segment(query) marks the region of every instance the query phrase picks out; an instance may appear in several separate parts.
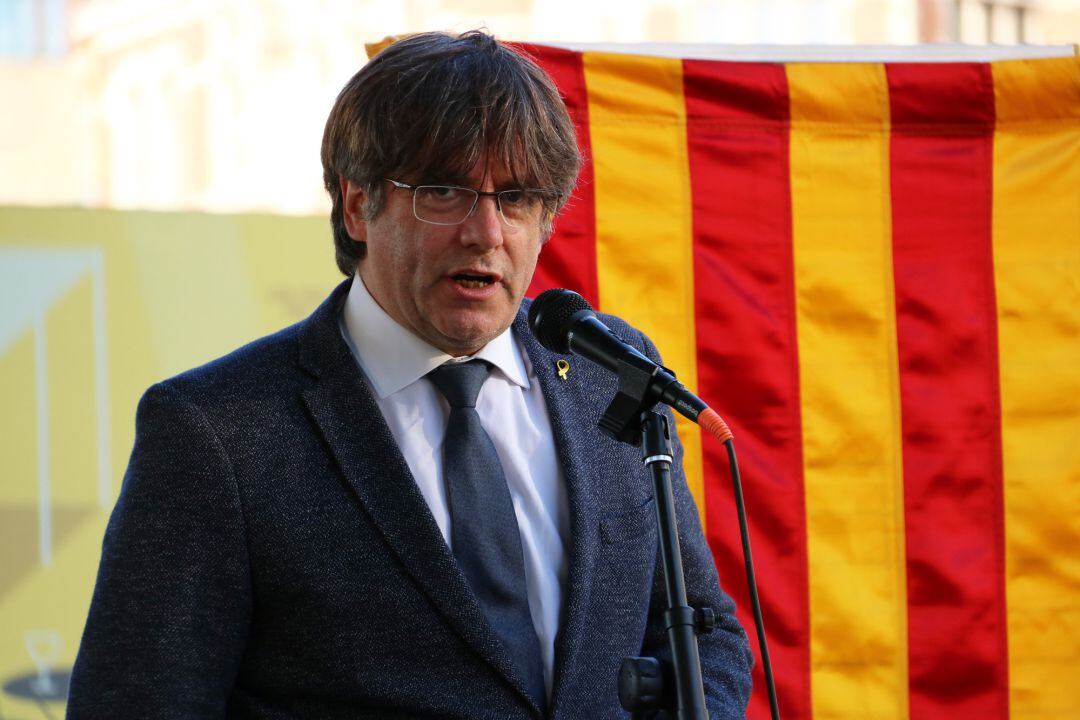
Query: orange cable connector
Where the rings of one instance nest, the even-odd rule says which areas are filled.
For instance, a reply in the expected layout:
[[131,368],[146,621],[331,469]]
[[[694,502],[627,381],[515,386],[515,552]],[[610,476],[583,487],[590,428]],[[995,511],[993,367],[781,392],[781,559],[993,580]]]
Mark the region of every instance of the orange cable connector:
[[698,424],[723,444],[733,439],[733,435],[726,423],[719,414],[710,408],[707,408],[700,413],[698,420]]

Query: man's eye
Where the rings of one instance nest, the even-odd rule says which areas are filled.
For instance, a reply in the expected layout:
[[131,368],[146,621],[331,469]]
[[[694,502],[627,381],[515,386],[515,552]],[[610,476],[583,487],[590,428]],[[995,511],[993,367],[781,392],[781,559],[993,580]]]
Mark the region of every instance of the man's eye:
[[460,200],[464,195],[463,189],[449,186],[421,186],[417,190],[420,201],[439,202],[446,203]]
[[422,189],[425,194],[431,195],[433,197],[453,197],[458,191],[456,188],[447,186],[427,186]]
[[529,195],[523,190],[509,190],[500,192],[500,199],[503,204],[514,205],[523,205],[529,202]]

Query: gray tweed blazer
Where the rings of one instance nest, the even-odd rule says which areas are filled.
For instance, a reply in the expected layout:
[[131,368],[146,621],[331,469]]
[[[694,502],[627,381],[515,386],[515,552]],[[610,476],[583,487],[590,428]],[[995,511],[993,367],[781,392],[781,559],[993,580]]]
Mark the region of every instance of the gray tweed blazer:
[[[347,280],[307,320],[148,389],[138,406],[135,447],[105,537],[97,584],[70,686],[68,718],[530,718],[541,718],[452,557],[338,328],[338,314],[348,288]],[[624,717],[615,692],[618,665],[624,656],[666,653],[652,492],[637,450],[602,437],[595,424],[616,389],[613,376],[575,358],[567,380],[557,378],[554,355],[540,346],[528,331],[523,307],[513,326],[536,369],[549,410],[570,501],[572,535],[563,627],[557,639],[555,681],[547,717],[585,720]],[[700,640],[711,718],[743,718],[750,688],[751,655],[729,598],[723,594],[681,469],[674,477],[679,526],[691,604],[713,606],[718,628]],[[656,350],[642,334],[611,316],[606,319],[617,334],[655,359]]]

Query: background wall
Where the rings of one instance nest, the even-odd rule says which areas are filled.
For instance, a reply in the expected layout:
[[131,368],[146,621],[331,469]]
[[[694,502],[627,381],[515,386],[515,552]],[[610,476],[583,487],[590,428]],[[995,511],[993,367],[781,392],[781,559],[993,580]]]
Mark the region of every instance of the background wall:
[[0,458],[0,549],[0,719],[61,716],[67,679],[80,639],[94,581],[103,533],[133,442],[134,410],[141,393],[152,383],[231,350],[239,344],[289,324],[309,313],[338,279],[323,219],[248,215],[236,216],[0,206]]

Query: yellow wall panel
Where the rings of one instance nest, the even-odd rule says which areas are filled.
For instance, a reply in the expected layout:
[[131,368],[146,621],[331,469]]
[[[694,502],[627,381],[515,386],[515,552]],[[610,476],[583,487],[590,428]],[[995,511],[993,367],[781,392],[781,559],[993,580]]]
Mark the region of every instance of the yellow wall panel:
[[0,455],[3,459],[3,469],[0,475],[0,504],[37,503],[37,462],[35,420],[36,413],[34,328],[30,327],[17,335],[10,343],[0,349],[0,396],[3,406],[0,416]]
[[78,280],[68,293],[57,301],[48,312],[46,326],[49,421],[48,433],[51,458],[51,490],[54,501],[62,504],[96,506],[98,501],[98,480],[96,472],[98,466],[97,399],[95,383],[96,360],[94,350],[93,283],[91,275]]

